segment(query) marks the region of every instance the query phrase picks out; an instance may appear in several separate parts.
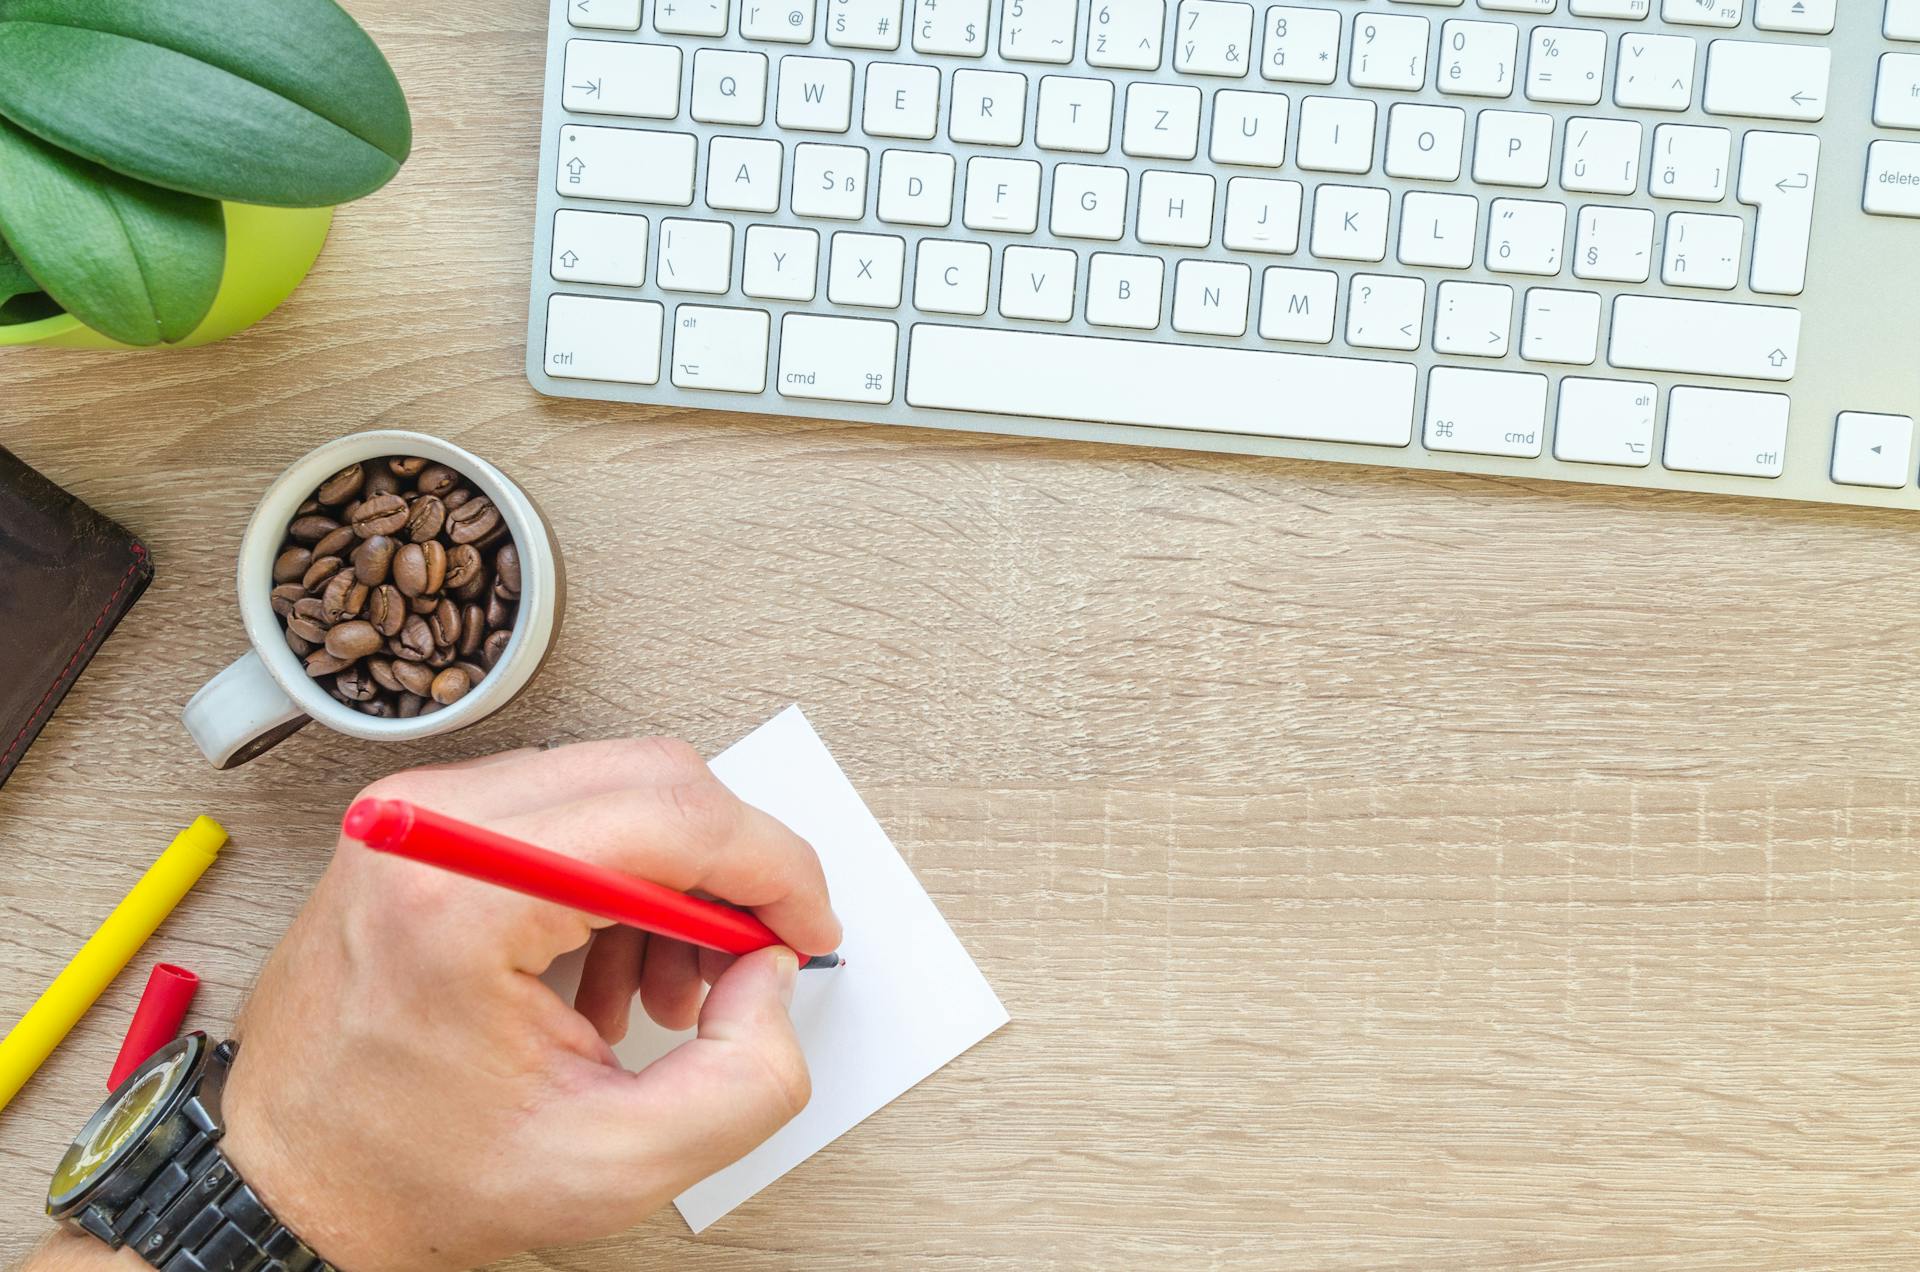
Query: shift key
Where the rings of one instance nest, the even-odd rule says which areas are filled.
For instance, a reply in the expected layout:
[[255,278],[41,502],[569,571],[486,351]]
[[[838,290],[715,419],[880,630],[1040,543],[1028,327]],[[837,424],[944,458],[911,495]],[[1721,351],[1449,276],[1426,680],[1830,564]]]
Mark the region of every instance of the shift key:
[[1614,367],[1787,382],[1795,374],[1801,318],[1799,310],[1782,307],[1623,295],[1615,300],[1608,359]]
[[777,388],[782,396],[859,403],[887,403],[893,400],[899,328],[891,321],[788,314],[782,320]]

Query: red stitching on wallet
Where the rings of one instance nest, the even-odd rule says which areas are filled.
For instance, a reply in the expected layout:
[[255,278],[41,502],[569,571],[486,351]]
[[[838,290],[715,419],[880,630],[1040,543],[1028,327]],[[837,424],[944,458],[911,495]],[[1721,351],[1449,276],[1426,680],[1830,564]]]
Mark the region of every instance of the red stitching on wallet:
[[134,557],[120,583],[107,600],[93,623],[74,652],[13,739],[6,752],[0,755],[0,769],[4,769],[21,749],[27,736],[44,717],[56,692],[74,671],[82,657],[147,558],[147,552],[143,544],[136,542],[131,546]]

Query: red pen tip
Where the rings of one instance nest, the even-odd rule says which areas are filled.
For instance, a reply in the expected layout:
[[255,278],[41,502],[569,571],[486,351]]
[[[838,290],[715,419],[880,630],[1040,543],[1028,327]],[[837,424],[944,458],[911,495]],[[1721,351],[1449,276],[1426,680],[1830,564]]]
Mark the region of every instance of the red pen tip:
[[358,800],[348,808],[341,826],[345,834],[377,850],[389,849],[405,831],[410,821],[410,808],[402,801],[366,798]]

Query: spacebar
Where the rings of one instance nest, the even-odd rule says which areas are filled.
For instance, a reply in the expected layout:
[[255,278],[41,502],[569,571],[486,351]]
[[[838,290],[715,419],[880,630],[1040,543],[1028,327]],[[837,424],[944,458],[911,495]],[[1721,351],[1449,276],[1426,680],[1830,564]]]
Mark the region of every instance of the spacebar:
[[1008,415],[1397,446],[1410,444],[1417,373],[1410,363],[928,324],[912,328],[907,369],[906,401],[913,406]]

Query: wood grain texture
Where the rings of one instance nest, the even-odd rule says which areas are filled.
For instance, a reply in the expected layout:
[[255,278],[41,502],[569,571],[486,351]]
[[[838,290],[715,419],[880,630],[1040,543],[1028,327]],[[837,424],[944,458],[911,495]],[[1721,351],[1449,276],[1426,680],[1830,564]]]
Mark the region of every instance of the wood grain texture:
[[[1010,1006],[1014,1023],[696,1241],[670,1211],[636,1233],[507,1265],[559,1269],[1163,1268],[1665,1270],[1912,1269],[1920,1254],[1920,863],[1910,847],[1920,796],[1912,642],[1920,522],[1889,514],[541,400],[521,376],[544,6],[356,0],[411,92],[420,148],[391,189],[344,212],[314,278],[263,328],[217,348],[152,357],[13,352],[0,359],[0,434],[19,454],[147,538],[159,577],[0,795],[0,1003],[21,1010],[175,828],[205,810],[235,831],[227,857],[0,1122],[0,1257],[32,1242],[48,1166],[95,1102],[147,962],[166,956],[207,978],[196,1021],[218,1031],[322,868],[351,793],[390,768],[543,740],[668,731],[714,752],[793,700],[802,703]],[[381,750],[310,731],[236,774],[206,769],[176,721],[187,695],[241,649],[231,559],[253,497],[286,462],[329,436],[395,423],[435,431],[496,460],[551,511],[569,567],[573,604],[556,655],[527,696],[502,715],[451,739]]]

